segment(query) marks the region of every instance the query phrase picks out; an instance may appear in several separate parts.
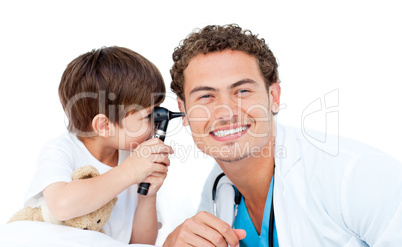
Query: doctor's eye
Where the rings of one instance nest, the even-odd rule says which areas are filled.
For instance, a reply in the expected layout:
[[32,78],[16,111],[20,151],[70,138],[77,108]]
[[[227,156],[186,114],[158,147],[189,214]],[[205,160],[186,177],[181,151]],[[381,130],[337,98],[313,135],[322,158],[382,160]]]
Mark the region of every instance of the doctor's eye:
[[204,99],[212,97],[210,94],[206,94],[208,95],[203,95],[198,98],[200,99]]
[[242,94],[252,92],[250,90],[246,89],[240,89],[236,91],[236,94]]

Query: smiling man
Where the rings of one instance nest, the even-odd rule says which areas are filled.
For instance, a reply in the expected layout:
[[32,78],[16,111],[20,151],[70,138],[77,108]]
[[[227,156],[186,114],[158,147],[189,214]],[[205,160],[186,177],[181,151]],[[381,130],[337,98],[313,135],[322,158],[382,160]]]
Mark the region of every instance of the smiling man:
[[[241,153],[242,150],[247,149],[246,145],[256,147],[272,146],[274,140],[269,130],[274,131],[273,121],[269,121],[270,117],[269,108],[269,100],[271,100],[270,105],[278,106],[280,89],[278,82],[272,82],[269,92],[273,97],[268,97],[264,79],[259,69],[256,59],[252,56],[240,51],[225,50],[219,53],[200,54],[193,58],[184,72],[184,77],[188,78],[184,92],[186,96],[186,103],[179,98],[180,109],[188,112],[188,117],[183,124],[189,125],[189,119],[193,119],[191,127],[195,143],[204,152],[226,165],[236,161],[243,162],[247,158],[251,159],[255,156],[248,153]],[[273,157],[269,160],[273,163]]]
[[[235,25],[222,26],[208,26],[189,35],[173,53],[174,64],[171,71],[172,81],[171,88],[178,96],[179,108],[187,113],[183,123],[190,126],[195,144],[203,152],[214,157],[221,171],[212,173],[206,184],[201,208],[205,210],[187,220],[168,236],[164,246],[238,246],[294,246],[398,246],[402,241],[400,232],[402,228],[402,165],[376,150],[350,140],[340,139],[338,156],[334,157],[315,147],[303,138],[299,130],[276,125],[272,118],[279,111],[280,90],[276,59],[264,40]],[[222,210],[222,214],[235,212],[233,218],[225,221],[212,214],[214,210],[212,190],[216,189],[220,182],[214,178],[222,171],[226,177],[226,181],[235,189],[224,194],[236,195],[236,211],[233,206],[233,198],[228,198],[229,206]],[[285,155],[274,156],[278,148],[284,148]]]

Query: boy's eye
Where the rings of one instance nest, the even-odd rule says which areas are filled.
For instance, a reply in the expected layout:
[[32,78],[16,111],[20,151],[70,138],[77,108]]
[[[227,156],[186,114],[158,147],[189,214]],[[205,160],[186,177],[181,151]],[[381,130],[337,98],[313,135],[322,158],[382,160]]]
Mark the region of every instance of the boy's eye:
[[145,117],[144,116],[144,120],[148,120],[147,121],[151,119],[151,114],[153,113],[150,114]]

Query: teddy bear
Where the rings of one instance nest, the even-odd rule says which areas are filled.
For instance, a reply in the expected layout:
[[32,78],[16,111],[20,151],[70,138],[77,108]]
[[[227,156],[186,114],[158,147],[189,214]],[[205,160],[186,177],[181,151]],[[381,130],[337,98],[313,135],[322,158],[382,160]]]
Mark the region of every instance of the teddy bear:
[[[105,233],[102,229],[110,217],[112,211],[117,201],[117,196],[115,198],[102,207],[95,211],[85,215],[74,218],[64,221],[57,221],[51,214],[46,204],[40,206],[35,208],[30,207],[26,207],[18,212],[12,216],[8,223],[16,221],[40,221],[64,225],[86,230],[101,231],[99,232]],[[91,178],[99,175],[98,170],[94,166],[88,165],[89,166],[84,166],[77,169],[72,173],[72,179],[74,180]]]

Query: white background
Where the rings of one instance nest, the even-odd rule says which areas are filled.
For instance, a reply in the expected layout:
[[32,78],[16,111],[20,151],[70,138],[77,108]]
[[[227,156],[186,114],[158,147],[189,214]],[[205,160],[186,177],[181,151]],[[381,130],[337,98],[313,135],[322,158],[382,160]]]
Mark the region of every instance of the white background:
[[[402,22],[401,7],[398,1],[287,1],[214,1],[134,1],[1,1],[0,6],[0,75],[1,91],[0,102],[1,164],[2,170],[0,174],[1,202],[0,222],[5,223],[11,215],[23,206],[23,199],[36,165],[36,157],[44,143],[65,131],[66,119],[59,102],[57,89],[63,71],[68,63],[77,56],[94,48],[115,45],[127,47],[145,56],[159,68],[169,89],[170,79],[171,55],[175,47],[195,28],[211,24],[237,23],[264,38],[278,59],[282,91],[282,109],[277,118],[278,122],[301,127],[303,111],[327,93],[334,92],[339,95],[330,94],[335,107],[330,110],[338,113],[325,121],[326,108],[309,117],[304,123],[309,127],[325,131],[326,124],[331,126],[328,130],[372,145],[402,161],[402,120],[401,116],[402,52]],[[171,123],[169,130],[175,132],[165,140],[191,149],[186,157],[173,157],[169,175],[159,196],[166,222],[160,235],[159,242],[178,224],[195,212],[204,180],[211,168],[212,160],[203,156],[194,146],[186,129],[180,128],[180,120]],[[178,110],[172,94],[163,105],[173,110]]]

